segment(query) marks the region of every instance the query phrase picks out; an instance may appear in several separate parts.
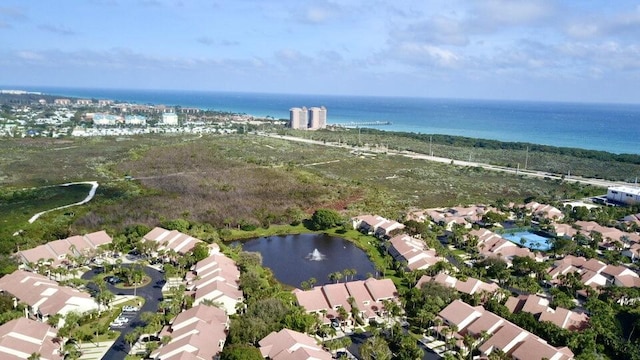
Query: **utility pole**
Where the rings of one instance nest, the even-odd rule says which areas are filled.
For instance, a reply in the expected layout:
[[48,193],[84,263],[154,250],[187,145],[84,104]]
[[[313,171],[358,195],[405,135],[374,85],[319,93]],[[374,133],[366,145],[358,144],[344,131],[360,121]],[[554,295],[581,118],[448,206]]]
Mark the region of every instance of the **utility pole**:
[[524,168],[525,170],[527,169],[528,161],[528,154],[529,148],[527,145],[526,149],[526,153],[525,160]]
[[429,147],[430,156],[432,156],[433,158],[432,143],[432,136],[430,136],[430,140]]

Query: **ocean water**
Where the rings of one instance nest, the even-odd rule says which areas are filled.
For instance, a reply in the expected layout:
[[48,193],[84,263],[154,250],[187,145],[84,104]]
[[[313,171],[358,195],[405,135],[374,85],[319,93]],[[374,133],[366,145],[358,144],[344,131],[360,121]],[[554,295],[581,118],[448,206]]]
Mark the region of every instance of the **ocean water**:
[[377,127],[382,130],[451,135],[515,142],[524,142],[564,147],[570,147],[621,153],[640,154],[640,104],[594,104],[576,103],[474,100],[379,97],[238,93],[181,91],[94,89],[87,89],[34,87],[26,88],[21,89],[63,96],[117,100],[143,104],[161,104],[244,113],[263,117],[288,118],[288,108],[307,106],[326,106],[328,114],[328,123],[333,124],[349,122],[390,121],[393,125]]

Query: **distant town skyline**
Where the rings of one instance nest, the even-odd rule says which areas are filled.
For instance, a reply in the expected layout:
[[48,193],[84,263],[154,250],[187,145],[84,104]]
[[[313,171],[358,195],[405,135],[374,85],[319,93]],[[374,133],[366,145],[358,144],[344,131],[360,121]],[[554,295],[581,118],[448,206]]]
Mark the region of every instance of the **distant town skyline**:
[[101,0],[44,2],[31,0],[4,0],[0,6],[0,87],[40,86],[98,88],[191,90],[247,92],[524,100],[640,103],[640,2],[628,0],[611,1],[431,0],[384,1],[380,0],[311,1],[275,0],[210,1],[198,0]]

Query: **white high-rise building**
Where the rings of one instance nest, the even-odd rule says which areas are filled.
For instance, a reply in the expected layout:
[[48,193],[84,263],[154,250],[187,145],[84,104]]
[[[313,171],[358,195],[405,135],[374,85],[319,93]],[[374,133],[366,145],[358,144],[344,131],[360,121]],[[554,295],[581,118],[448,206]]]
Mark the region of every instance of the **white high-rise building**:
[[178,125],[178,117],[176,113],[168,113],[166,112],[162,114],[162,120],[161,124],[164,125]]
[[289,127],[293,129],[308,129],[308,113],[306,107],[298,108],[290,108],[290,118]]

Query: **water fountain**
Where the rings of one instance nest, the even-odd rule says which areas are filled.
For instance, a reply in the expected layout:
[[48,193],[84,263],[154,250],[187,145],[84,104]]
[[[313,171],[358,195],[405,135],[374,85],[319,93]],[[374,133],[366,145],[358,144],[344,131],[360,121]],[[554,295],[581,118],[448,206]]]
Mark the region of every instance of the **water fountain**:
[[320,261],[324,259],[325,257],[326,256],[321,253],[320,253],[318,249],[316,247],[312,252],[307,255],[307,259],[311,260],[312,261]]

